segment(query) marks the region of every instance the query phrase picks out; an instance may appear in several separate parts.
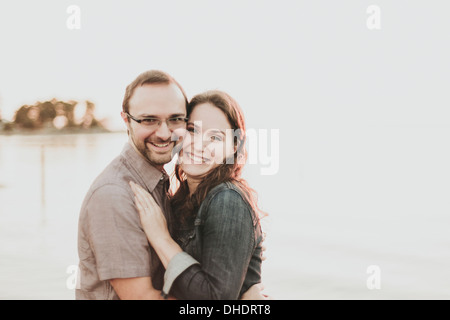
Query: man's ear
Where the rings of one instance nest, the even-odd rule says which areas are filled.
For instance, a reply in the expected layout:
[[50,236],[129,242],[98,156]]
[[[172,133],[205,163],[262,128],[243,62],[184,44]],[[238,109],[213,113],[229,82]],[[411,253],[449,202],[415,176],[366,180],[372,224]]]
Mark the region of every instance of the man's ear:
[[128,122],[128,117],[122,110],[121,115],[121,116],[123,120],[125,123],[126,124],[128,125],[129,121]]
[[130,123],[127,115],[122,111],[121,114],[121,116],[126,126],[127,130],[127,134],[129,135],[130,133],[130,129],[129,125]]

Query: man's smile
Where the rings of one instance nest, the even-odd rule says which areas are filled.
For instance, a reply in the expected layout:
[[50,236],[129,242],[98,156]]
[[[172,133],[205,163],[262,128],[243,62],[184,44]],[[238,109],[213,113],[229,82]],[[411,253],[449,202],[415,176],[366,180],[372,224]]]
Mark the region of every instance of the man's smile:
[[171,150],[173,146],[173,142],[171,141],[165,143],[147,142],[147,147],[158,152],[166,152]]

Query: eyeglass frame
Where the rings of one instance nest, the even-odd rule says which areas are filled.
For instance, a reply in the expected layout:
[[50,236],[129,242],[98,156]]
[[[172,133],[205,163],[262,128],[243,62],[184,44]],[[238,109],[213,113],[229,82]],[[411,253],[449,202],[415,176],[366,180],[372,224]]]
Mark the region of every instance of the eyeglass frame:
[[[171,119],[182,119],[186,125],[187,121],[188,123],[188,118],[186,117],[174,117],[166,119],[165,120],[154,117],[149,117],[141,119],[138,119],[133,116],[127,112],[124,112],[128,117],[139,124],[141,124],[143,120],[151,119],[157,121],[158,121],[157,126],[155,126],[155,128],[159,128],[164,120],[164,123],[165,121],[167,126],[170,130],[170,127],[168,121]],[[144,125],[143,125],[144,127],[146,126]]]

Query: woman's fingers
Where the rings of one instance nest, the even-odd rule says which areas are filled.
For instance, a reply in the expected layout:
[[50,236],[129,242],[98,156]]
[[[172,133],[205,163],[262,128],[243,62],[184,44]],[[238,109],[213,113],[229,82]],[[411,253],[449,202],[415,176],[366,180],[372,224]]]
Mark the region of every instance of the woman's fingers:
[[144,209],[147,208],[152,210],[156,210],[159,209],[159,206],[154,199],[153,196],[140,186],[131,181],[130,180],[130,185],[136,197]]
[[141,215],[145,212],[144,208],[141,203],[139,199],[135,196],[135,203],[138,210]]
[[140,193],[138,189],[134,183],[132,182],[130,182],[130,185],[135,195],[135,203],[138,207],[138,209],[141,208],[143,209],[145,206],[145,202],[144,202]]
[[151,197],[151,195],[147,193],[143,188],[138,185],[132,182],[130,182],[130,184],[134,192],[137,199],[144,208],[150,208],[152,205],[151,201],[149,201],[149,197]]

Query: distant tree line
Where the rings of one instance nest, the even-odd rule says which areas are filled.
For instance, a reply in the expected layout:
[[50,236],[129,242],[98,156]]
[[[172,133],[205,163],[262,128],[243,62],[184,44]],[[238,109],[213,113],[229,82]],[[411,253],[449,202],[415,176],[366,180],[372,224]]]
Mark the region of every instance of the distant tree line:
[[10,122],[3,121],[0,116],[0,130],[7,131],[32,131],[36,130],[65,131],[82,131],[92,129],[105,129],[100,122],[94,117],[95,104],[89,101],[85,101],[86,107],[85,113],[80,120],[76,121],[75,116],[75,108],[79,102],[75,101],[61,101],[53,98],[52,100],[43,102],[37,102],[33,105],[22,105],[15,113],[14,120]]

